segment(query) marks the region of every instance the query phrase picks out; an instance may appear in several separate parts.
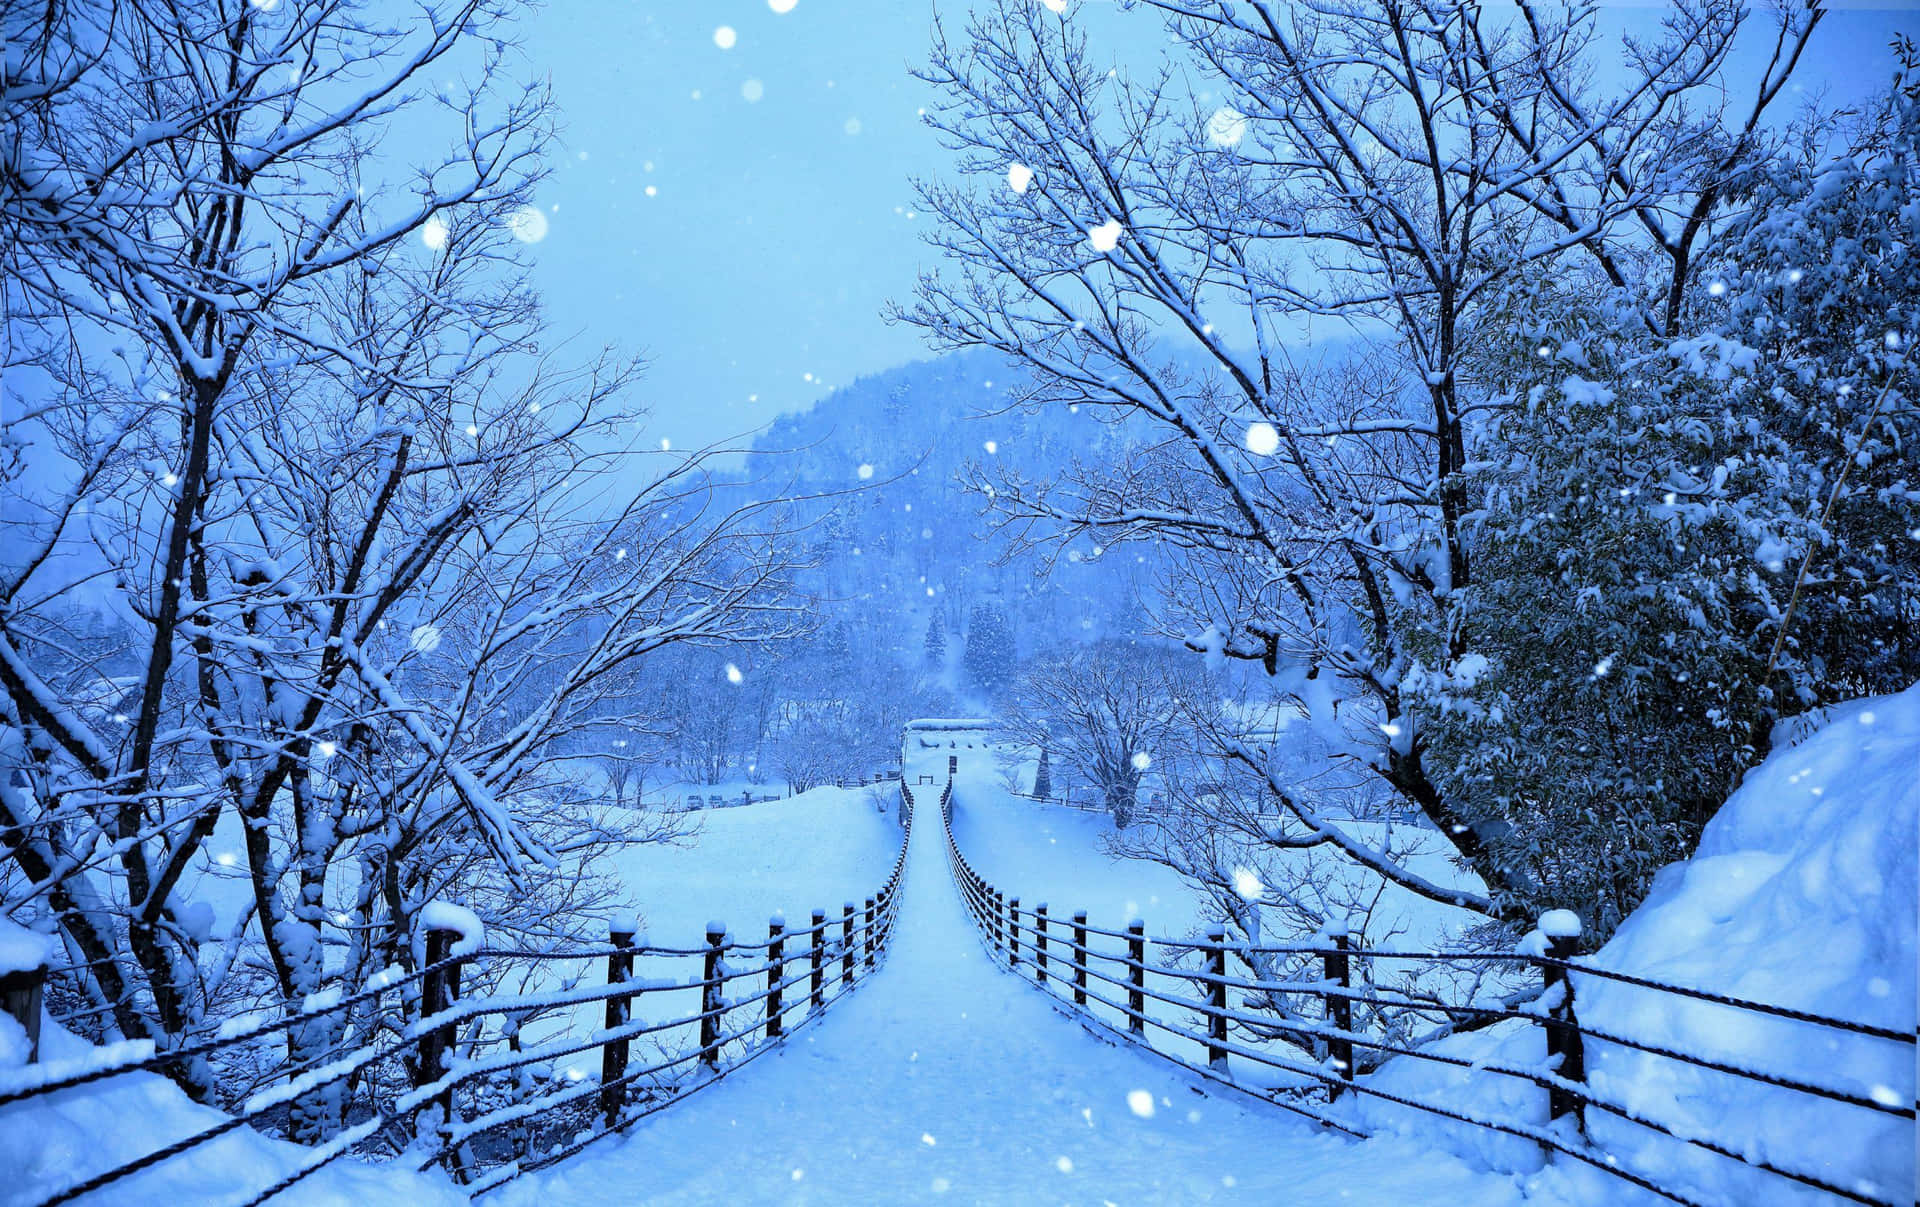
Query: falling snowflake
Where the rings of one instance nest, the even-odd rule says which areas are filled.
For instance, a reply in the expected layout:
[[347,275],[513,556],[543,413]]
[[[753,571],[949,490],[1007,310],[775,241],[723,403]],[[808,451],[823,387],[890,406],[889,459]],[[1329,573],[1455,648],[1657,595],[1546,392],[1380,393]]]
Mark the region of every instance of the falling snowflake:
[[1041,0],[1042,4],[1051,11],[1057,14],[1062,14],[1066,11],[1067,5],[1067,0]]
[[1152,1094],[1148,1091],[1143,1089],[1136,1089],[1127,1094],[1128,1107],[1134,1115],[1143,1118],[1151,1118],[1155,1112],[1155,1106]]
[[798,0],[768,0],[768,6],[775,14],[785,14],[791,12],[795,7]]
[[743,682],[743,674],[736,664],[728,663],[725,672],[727,680],[732,684],[738,685]]
[[331,741],[327,741],[323,740],[317,744],[318,753],[324,758],[330,758],[334,756],[337,750],[336,744]]
[[1032,169],[1022,163],[1014,163],[1009,168],[1007,174],[1008,185],[1015,194],[1025,194],[1034,177],[1034,173]]
[[1277,451],[1280,442],[1277,430],[1272,424],[1262,421],[1258,421],[1249,425],[1245,434],[1245,444],[1248,450],[1256,455],[1265,456],[1271,455]]
[[442,639],[441,631],[433,624],[423,624],[411,629],[409,636],[409,641],[412,648],[420,653],[429,653],[438,648]]
[[868,463],[861,463],[857,469],[857,476],[862,480],[866,480],[871,479],[874,473],[874,467]]
[[1250,901],[1258,899],[1264,893],[1264,886],[1258,875],[1246,867],[1236,867],[1233,872],[1234,888],[1236,893],[1244,899]]
[[725,50],[733,48],[737,42],[737,32],[733,27],[726,25],[721,25],[714,30],[712,37],[714,43],[718,48]]
[[1061,1173],[1068,1173],[1072,1172],[1074,1166],[1070,1158],[1063,1156],[1059,1156],[1055,1162],[1055,1166]]
[[1124,229],[1118,219],[1109,219],[1108,221],[1088,230],[1087,237],[1089,244],[1096,252],[1105,253],[1113,251],[1117,246]]
[[1144,772],[1150,767],[1152,760],[1148,753],[1143,751],[1132,754],[1130,761],[1133,768],[1136,772]]
[[988,454],[997,454],[997,441],[989,440],[985,442],[983,447]]
[[549,221],[545,213],[530,204],[516,208],[507,219],[507,226],[513,237],[521,242],[532,244],[544,240],[549,231]]
[[428,249],[436,251],[444,249],[449,241],[450,229],[446,221],[437,214],[427,218],[420,228],[419,233],[421,241]]
[[843,127],[844,131],[847,135],[859,135],[862,131],[862,122],[856,117],[850,117],[845,122]]
[[1218,147],[1231,147],[1240,143],[1247,132],[1248,120],[1245,115],[1229,107],[1224,106],[1215,110],[1206,122],[1206,135],[1209,142]]
[[744,100],[750,103],[758,102],[763,98],[765,91],[762,81],[756,78],[750,78],[741,84],[741,94]]

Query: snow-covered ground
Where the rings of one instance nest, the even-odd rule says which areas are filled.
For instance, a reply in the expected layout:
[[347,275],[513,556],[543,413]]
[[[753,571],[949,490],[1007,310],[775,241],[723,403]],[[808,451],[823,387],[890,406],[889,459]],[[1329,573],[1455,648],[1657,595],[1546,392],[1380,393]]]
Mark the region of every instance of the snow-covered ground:
[[[1594,958],[1603,969],[1912,1033],[1915,1027],[1920,810],[1920,685],[1896,696],[1856,701],[1834,709],[1822,727],[1753,770],[1705,829],[1697,855],[1662,872],[1650,896]],[[1600,1093],[1683,1135],[1710,1136],[1735,1150],[1887,1200],[1903,1199],[1915,1188],[1915,1134],[1913,1122],[1588,1039],[1588,1082]],[[1585,1025],[1743,1067],[1786,1075],[1898,1105],[1916,1102],[1913,1047],[1590,977],[1576,977],[1576,1012]],[[1623,1163],[1695,1198],[1714,1203],[1825,1203],[1832,1198],[1589,1109],[1589,1135]],[[1504,1078],[1401,1058],[1374,1079],[1379,1087],[1487,1115],[1545,1121],[1539,1090]],[[1362,1102],[1367,1122],[1444,1141],[1481,1165],[1510,1169],[1538,1166],[1538,1150],[1531,1144],[1376,1102]],[[1479,1061],[1533,1064],[1543,1055],[1539,1028],[1512,1023],[1436,1044],[1437,1050]],[[1567,1193],[1628,1198],[1639,1193],[1612,1178],[1568,1164],[1541,1176],[1570,1184]]]
[[862,899],[881,885],[892,865],[900,843],[895,789],[890,784],[881,788],[819,788],[791,798],[699,813],[697,833],[679,844],[650,844],[628,848],[611,857],[612,866],[639,909],[643,925],[652,941],[671,946],[698,945],[709,920],[723,921],[740,937],[764,937],[769,916],[780,911],[796,926],[817,906],[837,915],[845,901]]
[[899,928],[885,968],[819,1024],[755,1066],[553,1170],[512,1184],[487,1200],[501,1207],[640,1202],[666,1204],[1112,1203],[1124,1207],[1184,1203],[1470,1203],[1489,1207],[1520,1202],[1516,1178],[1474,1172],[1464,1160],[1424,1150],[1410,1140],[1354,1143],[1268,1108],[1206,1089],[1166,1066],[1096,1039],[1050,1007],[1048,998],[993,965],[982,949],[949,877],[934,790],[922,792]]
[[[175,1085],[154,1073],[133,1073],[0,1107],[0,1205],[35,1204],[75,1183],[222,1123],[229,1116],[191,1102]],[[156,1167],[133,1174],[79,1199],[85,1207],[244,1203],[315,1157],[315,1152],[241,1127]],[[443,1176],[368,1165],[344,1158],[326,1165],[272,1202],[290,1207],[342,1207],[347,1204],[405,1204],[409,1207],[453,1207],[468,1200]],[[41,1056],[44,1061],[79,1060],[93,1050],[91,1045],[49,1023],[42,1034]],[[0,1013],[0,1077],[24,1058],[24,1032],[12,1018]]]

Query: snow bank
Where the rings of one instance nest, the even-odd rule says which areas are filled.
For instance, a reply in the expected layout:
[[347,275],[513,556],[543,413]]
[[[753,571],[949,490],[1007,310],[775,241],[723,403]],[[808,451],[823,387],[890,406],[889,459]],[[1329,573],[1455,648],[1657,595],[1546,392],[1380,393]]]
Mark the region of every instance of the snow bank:
[[[1662,872],[1646,900],[1592,961],[1601,968],[1902,1031],[1914,1031],[1920,882],[1915,837],[1920,821],[1920,685],[1896,696],[1857,701],[1832,710],[1822,726],[1754,769],[1706,828],[1697,855]],[[1598,1093],[1683,1135],[1711,1136],[1736,1151],[1892,1201],[1914,1188],[1915,1148],[1911,1122],[1588,1039],[1588,1081]],[[1575,976],[1577,1015],[1589,1027],[1894,1103],[1915,1101],[1914,1050],[1909,1046],[1584,976]],[[1598,1147],[1661,1183],[1711,1203],[1825,1202],[1830,1197],[1590,1109],[1589,1132]],[[1544,1092],[1516,1081],[1401,1058],[1370,1079],[1378,1088],[1485,1116],[1545,1122]],[[1355,1108],[1374,1127],[1442,1135],[1449,1146],[1492,1167],[1522,1170],[1540,1165],[1533,1146],[1374,1101]],[[1474,1060],[1529,1064],[1545,1057],[1540,1028],[1513,1023],[1436,1044],[1434,1049]],[[1630,1186],[1561,1161],[1539,1183],[1626,1201]]]
[[[135,1073],[0,1107],[0,1205],[36,1203],[74,1183],[214,1126],[228,1117],[218,1111],[192,1103],[174,1084],[155,1074]],[[296,1169],[312,1154],[300,1146],[275,1140],[242,1127],[155,1167],[127,1177],[83,1198],[87,1205],[243,1202]],[[275,1200],[276,1205],[407,1202],[412,1207],[454,1207],[468,1200],[441,1176],[368,1165],[345,1158],[327,1165]],[[43,1055],[50,1060],[80,1060],[91,1048],[85,1041],[48,1022],[42,1036]],[[14,1020],[0,1014],[0,1068],[6,1068],[24,1033]]]
[[4,918],[0,918],[0,974],[41,967],[51,963],[58,949],[58,943],[53,937],[32,932]]

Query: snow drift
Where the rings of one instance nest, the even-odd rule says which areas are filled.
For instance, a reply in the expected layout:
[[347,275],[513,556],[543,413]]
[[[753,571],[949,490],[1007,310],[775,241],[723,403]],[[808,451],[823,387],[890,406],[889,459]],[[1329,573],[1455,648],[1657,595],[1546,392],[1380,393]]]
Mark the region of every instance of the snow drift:
[[[1831,709],[1817,729],[1756,767],[1710,822],[1694,857],[1663,870],[1646,900],[1592,960],[1603,969],[1911,1033],[1915,1025],[1920,799],[1920,688],[1919,684],[1898,695],[1857,701]],[[1602,1096],[1683,1136],[1708,1137],[1737,1152],[1887,1200],[1902,1200],[1915,1186],[1915,1140],[1911,1121],[1588,1039],[1588,1083]],[[1583,1025],[1753,1070],[1779,1074],[1896,1105],[1915,1101],[1914,1053],[1908,1045],[1576,974],[1576,1011]],[[1590,1108],[1589,1133],[1598,1148],[1663,1185],[1712,1204],[1826,1202],[1830,1197]],[[1378,1088],[1485,1117],[1546,1123],[1545,1091],[1514,1079],[1404,1058],[1390,1062],[1371,1080]],[[1529,1143],[1363,1097],[1354,1107],[1372,1127],[1446,1137],[1448,1145],[1496,1169],[1540,1169],[1539,1149]],[[1540,1028],[1513,1022],[1435,1044],[1437,1050],[1479,1061],[1535,1065],[1545,1056]],[[1637,1193],[1623,1182],[1565,1160],[1534,1179],[1544,1196],[1622,1201]]]

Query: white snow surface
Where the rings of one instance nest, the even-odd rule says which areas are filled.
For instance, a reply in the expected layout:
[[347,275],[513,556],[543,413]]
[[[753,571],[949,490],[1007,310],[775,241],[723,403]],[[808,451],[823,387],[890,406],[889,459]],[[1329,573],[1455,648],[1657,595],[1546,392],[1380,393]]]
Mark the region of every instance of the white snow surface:
[[[983,950],[948,875],[935,789],[921,789],[904,899],[892,950],[875,977],[775,1054],[551,1171],[521,1180],[488,1197],[492,1207],[554,1207],[558,1204],[1114,1203],[1126,1207],[1182,1203],[1519,1203],[1516,1178],[1473,1171],[1466,1162],[1398,1138],[1359,1143],[1209,1086],[1131,1050],[1105,1044],[1053,1009],[1047,996],[994,965]],[[945,769],[945,749],[925,752],[923,769]]]
[[467,955],[479,951],[485,942],[485,927],[479,916],[472,910],[458,904],[442,901],[431,901],[422,907],[417,917],[418,928],[422,933],[435,930],[449,930],[459,936],[449,949],[449,955]]
[[25,970],[40,967],[51,962],[58,950],[58,942],[51,936],[36,933],[4,918],[0,918],[0,973]]
[[[1777,750],[1748,776],[1708,825],[1695,857],[1663,870],[1648,898],[1592,960],[1597,966],[1664,982],[1913,1033],[1920,886],[1915,837],[1920,824],[1920,685],[1900,694],[1841,705],[1801,743]],[[1588,1039],[1588,1082],[1597,1092],[1683,1135],[1707,1136],[1769,1162],[1896,1202],[1915,1186],[1915,1142],[1912,1122]],[[1585,1025],[1749,1069],[1766,1071],[1895,1102],[1916,1101],[1913,1047],[1575,974],[1576,1014]],[[1590,1109],[1589,1135],[1623,1164],[1708,1204],[1825,1203],[1833,1198]],[[1371,1079],[1378,1087],[1482,1115],[1545,1123],[1544,1093],[1518,1081],[1402,1058]],[[1525,1170],[1540,1165],[1536,1146],[1369,1099],[1356,1105],[1371,1125],[1438,1138],[1482,1167]],[[1545,1058],[1540,1028],[1506,1022],[1487,1031],[1442,1041],[1435,1049],[1477,1060],[1532,1064]],[[1535,1188],[1562,1182],[1568,1197],[1657,1202],[1617,1180],[1563,1161],[1535,1181]]]
[[[227,1115],[192,1102],[173,1083],[154,1073],[133,1073],[0,1107],[0,1204],[34,1204],[74,1183],[221,1123]],[[79,1200],[88,1207],[243,1203],[311,1159],[312,1151],[242,1127],[192,1150],[190,1154],[131,1175]],[[341,1207],[350,1204],[404,1203],[409,1207],[450,1207],[468,1202],[443,1176],[369,1165],[344,1157],[320,1169],[271,1202],[288,1206]],[[93,1049],[87,1042],[47,1021],[41,1039],[43,1060],[81,1060]],[[0,1070],[20,1058],[24,1032],[13,1019],[0,1014]]]

